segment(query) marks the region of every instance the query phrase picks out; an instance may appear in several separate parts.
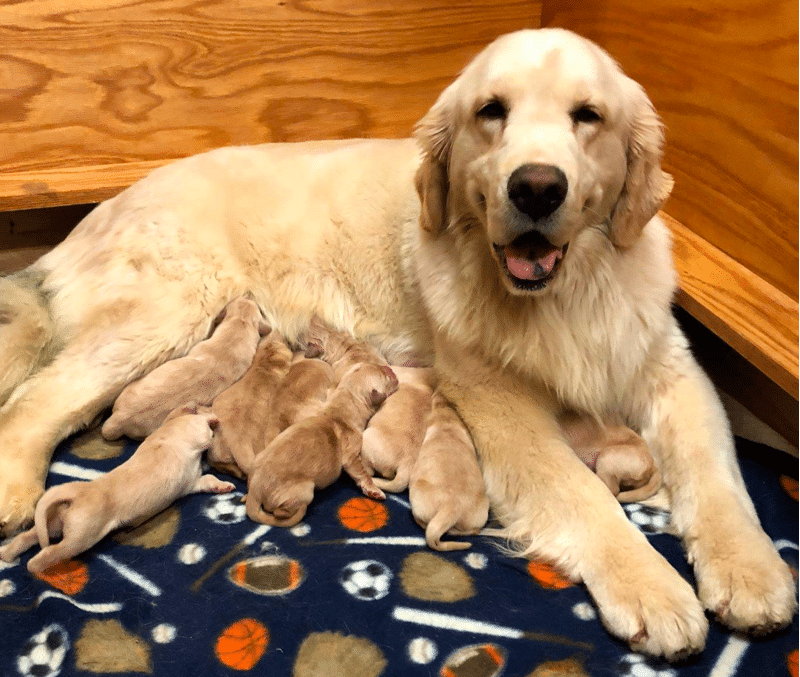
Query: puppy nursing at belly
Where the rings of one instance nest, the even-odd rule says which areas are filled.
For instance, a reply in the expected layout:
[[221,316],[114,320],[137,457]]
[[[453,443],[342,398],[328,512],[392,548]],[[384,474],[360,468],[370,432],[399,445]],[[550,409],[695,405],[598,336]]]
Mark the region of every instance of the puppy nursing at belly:
[[292,526],[302,519],[316,489],[327,487],[337,479],[343,469],[355,480],[365,494],[374,498],[382,498],[383,494],[374,485],[371,478],[366,472],[360,458],[362,433],[367,422],[377,408],[397,387],[397,379],[389,366],[361,363],[352,367],[345,374],[319,413],[295,423],[278,435],[255,459],[253,473],[248,477],[247,512],[252,520],[278,526]]
[[470,543],[440,540],[445,533],[462,534],[474,534],[484,527],[488,518],[489,502],[472,440],[464,424],[445,398],[435,393],[432,399],[432,408],[428,418],[428,428],[412,471],[409,493],[413,516],[426,532],[426,540],[430,548],[443,551],[470,548]]
[[[37,573],[86,551],[115,529],[140,523],[168,507],[176,499],[194,492],[226,493],[233,490],[235,485],[201,472],[201,455],[210,445],[218,421],[213,415],[205,413],[197,414],[197,406],[181,407],[169,414],[163,424],[141,444],[130,459],[103,476],[88,482],[70,482],[50,488],[36,505],[34,526],[16,537],[0,550],[0,559],[9,563],[38,542],[43,549],[28,562],[28,570]],[[62,536],[61,542],[50,544],[50,538]]]
[[142,440],[158,428],[172,410],[183,403],[193,401],[206,406],[222,391],[240,378],[250,366],[259,338],[269,330],[257,305],[250,299],[238,298],[227,305],[217,319],[220,323],[210,338],[199,343],[184,357],[167,362],[143,378],[128,385],[114,403],[112,414],[102,426],[102,435],[111,441],[124,435],[133,439]]

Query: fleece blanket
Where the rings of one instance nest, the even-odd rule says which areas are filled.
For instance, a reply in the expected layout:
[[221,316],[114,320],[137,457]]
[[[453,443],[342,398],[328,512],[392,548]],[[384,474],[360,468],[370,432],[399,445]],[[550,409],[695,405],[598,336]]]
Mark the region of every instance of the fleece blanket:
[[[543,563],[517,559],[504,554],[492,539],[475,537],[469,550],[439,553],[426,549],[421,530],[411,518],[407,494],[392,496],[382,503],[363,498],[346,477],[318,494],[304,522],[290,529],[270,528],[249,521],[239,500],[245,487],[228,496],[188,496],[137,529],[111,535],[86,554],[35,578],[24,567],[34,550],[0,569],[0,676],[151,675],[171,677],[244,674],[307,677],[441,676],[446,677],[526,676],[734,677],[797,675],[798,624],[763,640],[737,636],[712,621],[705,652],[677,665],[647,660],[604,632],[589,594]],[[737,440],[744,475],[765,528],[795,573],[798,565],[797,461],[766,447]],[[107,443],[94,431],[68,440],[57,449],[48,483],[91,478],[109,469],[134,452],[133,442]],[[693,579],[678,540],[668,533],[669,513],[634,503],[626,507],[627,515],[686,579]]]

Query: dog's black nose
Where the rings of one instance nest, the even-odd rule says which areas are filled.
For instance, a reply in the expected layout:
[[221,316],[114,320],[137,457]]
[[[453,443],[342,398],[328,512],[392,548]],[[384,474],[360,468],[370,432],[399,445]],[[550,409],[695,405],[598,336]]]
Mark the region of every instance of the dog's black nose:
[[519,211],[527,215],[536,221],[552,214],[563,202],[566,197],[568,189],[568,182],[566,176],[562,170],[556,166],[541,164],[526,164],[517,168],[510,176],[507,189],[509,198]]

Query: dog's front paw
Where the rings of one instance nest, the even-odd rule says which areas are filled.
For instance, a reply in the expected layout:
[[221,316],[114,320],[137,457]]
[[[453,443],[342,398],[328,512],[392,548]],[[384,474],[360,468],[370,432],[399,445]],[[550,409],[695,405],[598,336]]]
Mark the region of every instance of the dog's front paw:
[[0,535],[5,536],[13,535],[30,525],[33,521],[35,506],[44,491],[43,483],[36,477],[28,477],[24,474],[6,470],[0,477]]
[[708,543],[698,543],[692,550],[698,584],[698,594],[705,607],[723,623],[733,629],[757,635],[767,634],[788,625],[797,609],[797,603],[795,583],[788,566],[780,557],[771,541],[761,530],[756,528],[739,531],[739,537],[730,539],[715,539]]
[[673,660],[677,660],[702,650],[705,644],[708,625],[703,609],[692,588],[659,554],[654,552],[610,559],[604,575],[601,568],[598,580],[586,584],[598,605],[603,623],[610,632],[628,642],[634,651]]

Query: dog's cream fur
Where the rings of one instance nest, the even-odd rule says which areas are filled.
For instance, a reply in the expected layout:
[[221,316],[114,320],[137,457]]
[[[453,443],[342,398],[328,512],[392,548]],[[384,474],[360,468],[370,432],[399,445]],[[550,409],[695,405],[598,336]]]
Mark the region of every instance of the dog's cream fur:
[[[40,338],[60,348],[52,360],[31,349],[22,356],[21,380],[0,411],[0,521],[7,533],[30,521],[55,443],[92,420],[128,383],[189,349],[207,335],[214,317],[230,299],[250,291],[271,325],[294,340],[317,312],[324,321],[374,342],[390,360],[402,354],[434,361],[442,393],[454,404],[473,436],[494,511],[523,554],[548,559],[591,592],[606,628],[639,650],[672,657],[701,649],[708,628],[703,606],[733,628],[761,633],[788,624],[796,608],[792,575],[761,528],[738,469],[732,437],[719,398],[694,359],[669,309],[675,285],[668,230],[655,215],[671,188],[660,168],[663,129],[645,93],[599,47],[564,30],[546,29],[509,34],[489,45],[442,94],[418,127],[417,140],[317,142],[222,149],[165,166],[96,209],[57,247],[11,284],[39,307],[35,313],[9,312],[13,322],[0,328],[0,355],[6,355],[29,319],[53,330]],[[558,428],[557,415],[567,407],[597,416],[618,415],[647,441],[672,500],[674,526],[683,539],[698,582],[698,595],[629,521],[607,488],[572,452]],[[538,292],[519,291],[502,266],[501,252],[527,227],[544,227],[553,246],[570,245],[553,278]],[[560,167],[569,186],[563,204],[542,224],[532,224],[511,206],[506,190],[511,171],[528,162]],[[504,115],[479,114],[491,100],[503,101]],[[600,119],[575,114],[589,104]]]
[[[35,574],[89,549],[109,533],[123,526],[137,525],[168,507],[176,499],[191,493],[202,492],[227,493],[235,488],[233,484],[201,472],[201,455],[210,445],[218,422],[212,414],[197,413],[197,405],[175,409],[167,416],[163,424],[139,446],[131,458],[105,475],[88,482],[70,482],[50,488],[37,504],[34,527],[18,535],[0,550],[0,559],[10,562],[38,541],[42,550],[28,561],[28,569]],[[49,538],[64,536],[57,544],[51,544]]]
[[144,439],[158,428],[173,409],[188,401],[194,401],[201,406],[210,405],[214,398],[242,377],[251,364],[260,338],[269,331],[256,304],[246,298],[238,298],[227,305],[218,318],[219,324],[210,338],[200,342],[184,357],[169,361],[125,388],[114,404],[112,414],[102,426],[102,434],[107,439],[114,440],[124,435],[133,439]]
[[439,393],[432,396],[431,410],[426,418],[427,430],[410,474],[409,495],[413,517],[425,529],[427,542],[430,548],[443,551],[466,549],[472,544],[462,541],[441,541],[442,536],[446,533],[466,535],[477,533],[487,522],[489,505],[474,446],[467,429],[449,404]]

